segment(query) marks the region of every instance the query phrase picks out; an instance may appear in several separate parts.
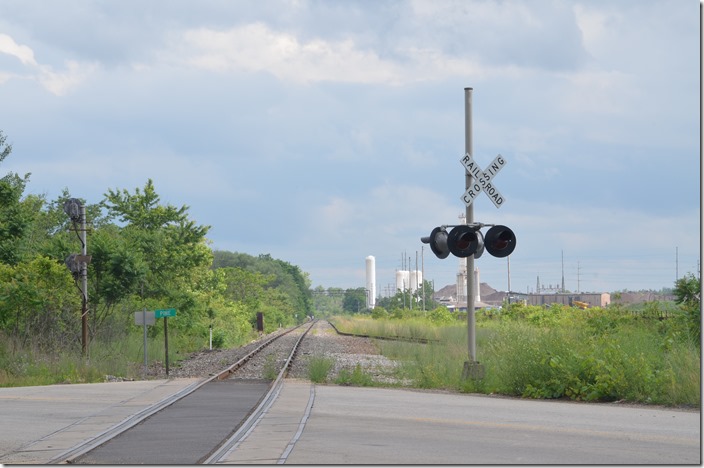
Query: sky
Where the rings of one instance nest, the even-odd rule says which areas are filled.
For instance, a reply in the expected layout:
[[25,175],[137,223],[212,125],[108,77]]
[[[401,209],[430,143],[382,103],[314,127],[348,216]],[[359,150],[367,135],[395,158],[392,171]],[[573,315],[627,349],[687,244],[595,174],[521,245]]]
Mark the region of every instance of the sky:
[[698,271],[701,251],[700,2],[693,0],[562,0],[382,0],[378,1],[220,0],[0,0],[0,126],[13,152],[0,166],[0,173],[31,174],[26,191],[56,200],[64,190],[90,204],[99,203],[110,188],[133,192],[152,179],[163,204],[188,205],[190,219],[211,227],[207,236],[213,249],[274,256],[298,266],[309,275],[313,287],[365,287],[365,257],[375,256],[377,292],[383,295],[394,288],[395,270],[418,267],[437,289],[456,282],[459,258],[439,259],[419,240],[437,226],[458,224],[464,210],[465,88],[472,88],[472,157],[484,168],[500,153],[507,163],[493,181],[506,200],[498,210],[483,193],[473,202],[475,222],[506,225],[516,233],[516,249],[507,260],[485,254],[475,261],[481,280],[496,289],[528,292],[564,282],[569,291],[606,292],[673,287],[676,278]]

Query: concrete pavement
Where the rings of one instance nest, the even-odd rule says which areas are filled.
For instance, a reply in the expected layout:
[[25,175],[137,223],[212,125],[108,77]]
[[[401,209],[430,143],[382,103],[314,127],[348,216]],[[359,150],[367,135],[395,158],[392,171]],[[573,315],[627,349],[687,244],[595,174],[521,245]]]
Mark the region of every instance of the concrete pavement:
[[[303,380],[286,380],[278,397],[247,436],[220,463],[366,464],[701,464],[701,412],[612,404],[590,404],[559,401],[541,401],[471,395],[389,389],[314,385]],[[20,463],[43,464],[83,441],[89,440],[132,415],[195,383],[196,379],[167,380],[0,389],[0,464]]]
[[197,383],[200,379],[175,379],[126,382],[60,385],[8,388],[0,388],[0,413],[2,420],[0,427],[0,464],[44,464],[78,444],[91,439],[118,423],[189,386]]
[[[277,459],[292,464],[565,464],[701,464],[700,412],[611,404],[592,404],[561,401],[540,401],[498,397],[391,389],[330,386],[312,386],[310,382],[287,380],[279,398],[251,434],[223,462],[228,463],[277,463]],[[313,406],[309,414],[305,413],[305,406]]]

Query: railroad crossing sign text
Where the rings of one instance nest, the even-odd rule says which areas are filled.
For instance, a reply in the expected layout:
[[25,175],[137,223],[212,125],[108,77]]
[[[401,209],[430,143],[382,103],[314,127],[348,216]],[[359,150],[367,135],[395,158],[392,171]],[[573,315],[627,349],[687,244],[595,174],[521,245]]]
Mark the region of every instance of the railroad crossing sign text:
[[474,181],[471,187],[469,187],[461,197],[466,206],[469,206],[482,191],[487,195],[497,208],[500,208],[505,199],[498,189],[491,182],[494,177],[506,164],[506,160],[499,154],[494,159],[486,169],[482,171],[468,152],[460,160],[467,172],[474,177]]

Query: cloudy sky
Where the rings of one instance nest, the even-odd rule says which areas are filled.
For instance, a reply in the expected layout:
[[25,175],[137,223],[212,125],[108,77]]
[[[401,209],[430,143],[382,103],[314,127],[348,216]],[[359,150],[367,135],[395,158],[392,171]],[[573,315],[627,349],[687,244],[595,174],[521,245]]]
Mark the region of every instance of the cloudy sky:
[[[66,187],[72,195],[97,204],[109,189],[135,190],[151,178],[164,203],[190,206],[191,219],[210,226],[212,248],[282,258],[309,273],[313,286],[364,287],[366,255],[376,256],[378,292],[384,293],[403,263],[424,264],[425,276],[439,288],[455,282],[458,258],[437,259],[419,239],[440,224],[456,224],[464,208],[464,88],[473,87],[473,157],[484,168],[499,153],[508,163],[493,181],[507,199],[499,210],[482,194],[474,203],[474,221],[510,226],[517,234],[517,248],[510,258],[511,289],[525,292],[561,281],[562,255],[567,290],[610,291],[672,287],[677,275],[697,272],[701,240],[700,65],[700,3],[695,0],[552,1],[392,0],[373,1],[61,0],[0,0],[0,127],[14,148],[0,172],[31,173],[28,191],[55,200]],[[508,261],[485,255],[476,261],[482,281],[501,291],[508,287]]]

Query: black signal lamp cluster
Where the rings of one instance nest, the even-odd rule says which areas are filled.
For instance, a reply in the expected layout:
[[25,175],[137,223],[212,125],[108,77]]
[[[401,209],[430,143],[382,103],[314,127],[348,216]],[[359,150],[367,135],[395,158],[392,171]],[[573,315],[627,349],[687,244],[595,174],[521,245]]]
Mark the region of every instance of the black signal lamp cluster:
[[487,225],[479,223],[456,225],[448,233],[446,225],[434,228],[429,236],[422,237],[421,241],[428,244],[435,255],[441,259],[447,258],[451,252],[456,257],[464,258],[473,255],[475,259],[480,257],[485,250],[494,257],[502,258],[511,254],[516,246],[516,236],[510,228],[502,225],[492,225],[483,236],[480,229]]

